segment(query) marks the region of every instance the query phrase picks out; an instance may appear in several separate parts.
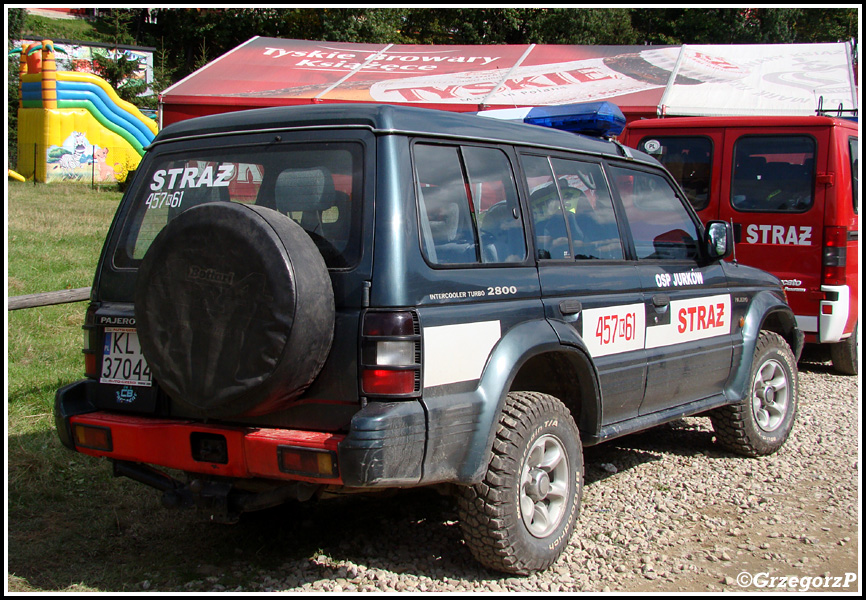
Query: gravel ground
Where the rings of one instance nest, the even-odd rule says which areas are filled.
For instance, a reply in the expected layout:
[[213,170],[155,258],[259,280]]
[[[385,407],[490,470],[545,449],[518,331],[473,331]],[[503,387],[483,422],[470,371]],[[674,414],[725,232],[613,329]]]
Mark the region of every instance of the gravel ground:
[[385,498],[355,498],[311,506],[289,529],[292,536],[321,549],[311,556],[287,561],[275,569],[262,570],[240,554],[231,574],[204,563],[181,591],[420,592],[490,592],[788,591],[859,592],[859,378],[834,375],[827,363],[801,363],[799,413],[792,436],[776,455],[748,460],[722,451],[715,446],[708,418],[691,418],[585,450],[586,481],[580,518],[568,549],[550,570],[528,577],[509,577],[478,567],[464,546],[451,500],[430,490],[409,491]]

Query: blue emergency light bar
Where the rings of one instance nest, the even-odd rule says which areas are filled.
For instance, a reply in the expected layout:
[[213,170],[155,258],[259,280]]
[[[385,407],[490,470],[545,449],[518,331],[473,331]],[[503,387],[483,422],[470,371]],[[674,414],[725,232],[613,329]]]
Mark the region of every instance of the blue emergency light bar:
[[618,106],[610,102],[599,102],[507,109],[500,109],[480,111],[477,115],[543,126],[570,132],[598,137],[613,137],[622,132],[626,123],[626,118]]

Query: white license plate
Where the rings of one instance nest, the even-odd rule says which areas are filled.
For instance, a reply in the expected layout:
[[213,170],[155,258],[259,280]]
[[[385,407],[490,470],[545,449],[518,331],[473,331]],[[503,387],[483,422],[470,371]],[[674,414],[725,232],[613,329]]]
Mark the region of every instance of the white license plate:
[[100,383],[140,386],[152,386],[152,376],[149,368],[142,354],[136,330],[132,328],[105,328],[105,335]]

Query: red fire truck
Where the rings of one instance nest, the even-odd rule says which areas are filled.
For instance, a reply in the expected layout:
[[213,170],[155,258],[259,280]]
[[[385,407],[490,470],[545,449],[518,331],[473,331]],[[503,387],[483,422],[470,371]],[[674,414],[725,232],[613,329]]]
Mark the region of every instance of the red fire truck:
[[808,343],[828,344],[834,368],[839,372],[852,375],[858,372],[859,283],[858,278],[858,210],[859,154],[857,122],[843,118],[823,116],[780,117],[691,117],[638,120],[629,124],[619,139],[625,144],[656,156],[678,180],[703,222],[722,219],[733,223],[737,242],[734,260],[769,271],[780,278]]

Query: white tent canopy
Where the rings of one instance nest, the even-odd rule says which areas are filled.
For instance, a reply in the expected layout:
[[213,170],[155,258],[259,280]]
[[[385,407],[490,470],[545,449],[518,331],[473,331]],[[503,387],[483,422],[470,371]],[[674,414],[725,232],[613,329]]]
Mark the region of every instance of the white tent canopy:
[[858,108],[856,83],[853,65],[852,45],[847,43],[822,44],[698,46],[694,45],[683,46],[680,51],[681,57],[698,54],[724,59],[728,64],[736,66],[736,75],[694,86],[675,83],[676,77],[671,78],[659,103],[659,113],[668,116],[780,115],[814,115],[817,108],[850,110]]

